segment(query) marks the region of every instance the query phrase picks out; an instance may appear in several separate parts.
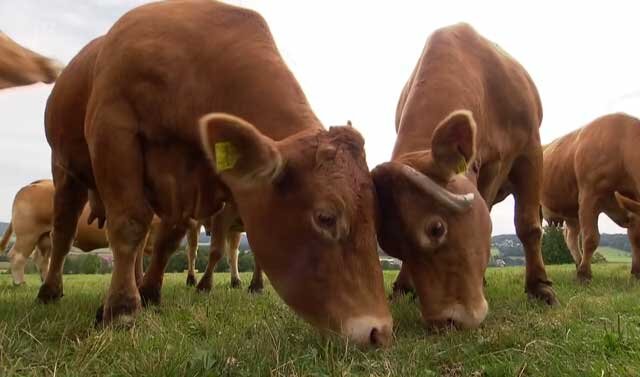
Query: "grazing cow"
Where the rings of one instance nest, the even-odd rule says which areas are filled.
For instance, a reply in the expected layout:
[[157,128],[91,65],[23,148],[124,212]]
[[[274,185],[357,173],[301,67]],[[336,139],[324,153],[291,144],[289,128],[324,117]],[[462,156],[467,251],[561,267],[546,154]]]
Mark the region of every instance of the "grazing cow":
[[[12,210],[12,218],[0,242],[0,251],[5,250],[12,234],[16,234],[16,240],[9,253],[13,281],[16,286],[24,283],[24,268],[27,260],[35,250],[34,258],[42,279],[46,276],[49,264],[51,247],[50,232],[52,228],[54,190],[53,181],[44,179],[36,181],[20,189],[14,199]],[[73,246],[85,252],[109,246],[105,231],[94,222],[90,220],[90,211],[89,206],[85,206],[80,216]],[[152,241],[145,244],[144,253],[151,254]],[[136,272],[136,279],[141,282],[142,272],[142,264]],[[154,219],[152,228],[156,228],[159,221]]]
[[633,253],[631,274],[640,279],[640,222],[634,202],[640,199],[640,152],[638,145],[640,138],[640,120],[625,114],[616,113],[600,117],[589,124],[562,137],[544,148],[544,175],[541,201],[544,219],[558,223],[565,222],[565,238],[577,267],[577,278],[582,281],[591,281],[591,259],[599,243],[598,217],[600,213],[604,213],[620,226],[627,229]]
[[[110,286],[97,320],[106,324],[123,315],[138,313],[142,302],[158,303],[165,266],[172,251],[185,234],[191,219],[205,219],[213,215],[211,257],[219,259],[234,242],[240,230],[235,227],[241,218],[257,260],[277,292],[291,308],[316,327],[337,332],[360,344],[384,345],[391,341],[392,321],[384,292],[381,268],[376,252],[374,187],[366,163],[362,136],[350,126],[324,129],[310,107],[300,87],[279,54],[265,20],[254,11],[207,0],[155,2],[134,9],[118,20],[105,36],[92,41],[69,64],[56,83],[48,102],[45,119],[47,139],[52,149],[52,170],[56,187],[50,269],[37,297],[45,303],[62,297],[62,261],[68,251],[80,212],[88,197],[98,216],[106,216],[115,263]],[[151,261],[138,291],[134,276],[134,258],[143,244],[154,212],[161,218]]]
[[420,299],[423,319],[430,324],[455,323],[465,327],[475,327],[484,320],[488,307],[483,294],[483,276],[490,257],[491,224],[489,214],[490,207],[513,191],[516,201],[515,226],[526,252],[526,292],[551,304],[557,301],[545,272],[540,249],[541,233],[539,205],[542,159],[539,133],[542,111],[537,91],[528,74],[513,58],[464,23],[437,30],[428,40],[416,67],[401,95],[396,114],[397,138],[391,161],[379,166],[372,172],[379,198],[382,223],[377,237],[384,251],[403,260],[403,266],[394,286],[396,294],[415,288]]
[[59,74],[62,69],[62,65],[56,61],[40,55],[20,45],[11,39],[5,34],[0,31],[0,89],[32,84],[37,82],[52,83]]

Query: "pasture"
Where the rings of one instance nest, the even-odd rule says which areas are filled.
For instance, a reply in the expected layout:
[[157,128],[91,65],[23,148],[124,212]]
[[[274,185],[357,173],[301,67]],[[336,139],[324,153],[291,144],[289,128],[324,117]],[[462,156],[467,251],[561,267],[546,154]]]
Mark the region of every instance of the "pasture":
[[[46,306],[33,303],[39,284],[38,276],[30,275],[27,286],[13,288],[8,275],[0,275],[0,376],[86,376],[101,375],[124,376],[245,376],[262,375],[285,376],[640,376],[640,284],[629,279],[629,264],[606,264],[594,266],[594,282],[583,287],[574,281],[574,266],[549,266],[548,270],[561,301],[560,307],[551,309],[527,300],[523,292],[523,268],[491,268],[487,274],[490,314],[481,328],[473,331],[445,331],[427,334],[420,325],[418,308],[411,298],[406,297],[393,304],[395,342],[391,348],[375,351],[359,349],[334,338],[324,338],[292,313],[269,287],[264,294],[256,296],[229,287],[228,274],[215,274],[216,288],[208,295],[199,294],[184,285],[185,274],[168,274],[165,279],[163,302],[160,307],[146,310],[128,327],[94,329],[92,321],[110,275],[65,275],[65,296],[59,303]],[[396,272],[385,272],[388,292]],[[245,288],[251,275],[242,274]]]

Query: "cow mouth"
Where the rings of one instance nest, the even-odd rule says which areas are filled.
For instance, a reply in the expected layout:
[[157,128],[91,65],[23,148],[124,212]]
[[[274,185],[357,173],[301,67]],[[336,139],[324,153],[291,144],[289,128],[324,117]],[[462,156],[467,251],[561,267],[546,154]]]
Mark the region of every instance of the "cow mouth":
[[430,330],[434,330],[473,329],[479,327],[484,320],[488,312],[488,302],[483,298],[476,305],[464,305],[457,303],[452,305],[441,311],[439,315],[435,316],[423,316],[425,327]]

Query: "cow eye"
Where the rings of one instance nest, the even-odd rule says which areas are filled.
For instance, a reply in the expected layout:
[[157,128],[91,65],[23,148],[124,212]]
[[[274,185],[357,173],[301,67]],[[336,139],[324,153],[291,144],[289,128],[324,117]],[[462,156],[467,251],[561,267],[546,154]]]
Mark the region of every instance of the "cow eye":
[[335,226],[337,219],[336,215],[334,214],[323,212],[318,212],[320,213],[316,213],[316,220],[317,224],[324,228],[332,228]]
[[439,238],[443,236],[445,232],[445,227],[443,223],[439,221],[436,222],[430,225],[429,232],[429,236],[432,238]]
[[342,220],[340,212],[331,208],[323,208],[321,209],[316,209],[312,216],[312,223],[316,231],[323,236],[332,240],[339,240],[348,234],[348,225]]
[[435,246],[439,245],[443,243],[446,236],[447,230],[447,226],[445,222],[440,218],[436,218],[428,221],[425,229],[426,234],[430,241],[431,245]]

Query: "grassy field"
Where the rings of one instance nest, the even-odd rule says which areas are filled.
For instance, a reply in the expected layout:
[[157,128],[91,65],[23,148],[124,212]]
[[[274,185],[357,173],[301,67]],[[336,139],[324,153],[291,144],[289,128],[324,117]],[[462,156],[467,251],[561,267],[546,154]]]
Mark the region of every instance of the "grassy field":
[[[574,266],[556,266],[548,268],[561,302],[560,307],[549,309],[526,299],[523,293],[523,268],[492,268],[487,273],[487,295],[491,307],[489,316],[481,328],[473,331],[447,331],[428,335],[421,327],[417,305],[408,297],[392,304],[396,341],[390,349],[373,351],[361,350],[336,339],[322,337],[292,314],[271,289],[258,296],[230,289],[227,274],[216,274],[216,289],[209,295],[199,294],[184,285],[184,274],[168,274],[166,281],[162,306],[145,310],[131,327],[96,330],[92,325],[95,312],[106,286],[108,276],[65,276],[65,296],[59,303],[47,306],[33,303],[40,281],[31,275],[26,286],[12,288],[9,276],[0,274],[0,376],[254,376],[482,376],[640,376],[640,284],[629,279],[629,266],[621,264],[594,265],[594,281],[583,287],[574,281]],[[389,288],[396,273],[386,273],[386,283]],[[243,275],[245,287],[251,276]]]
[[596,251],[602,254],[606,258],[607,262],[612,263],[631,263],[631,253],[627,252],[617,249],[609,247],[599,247]]

